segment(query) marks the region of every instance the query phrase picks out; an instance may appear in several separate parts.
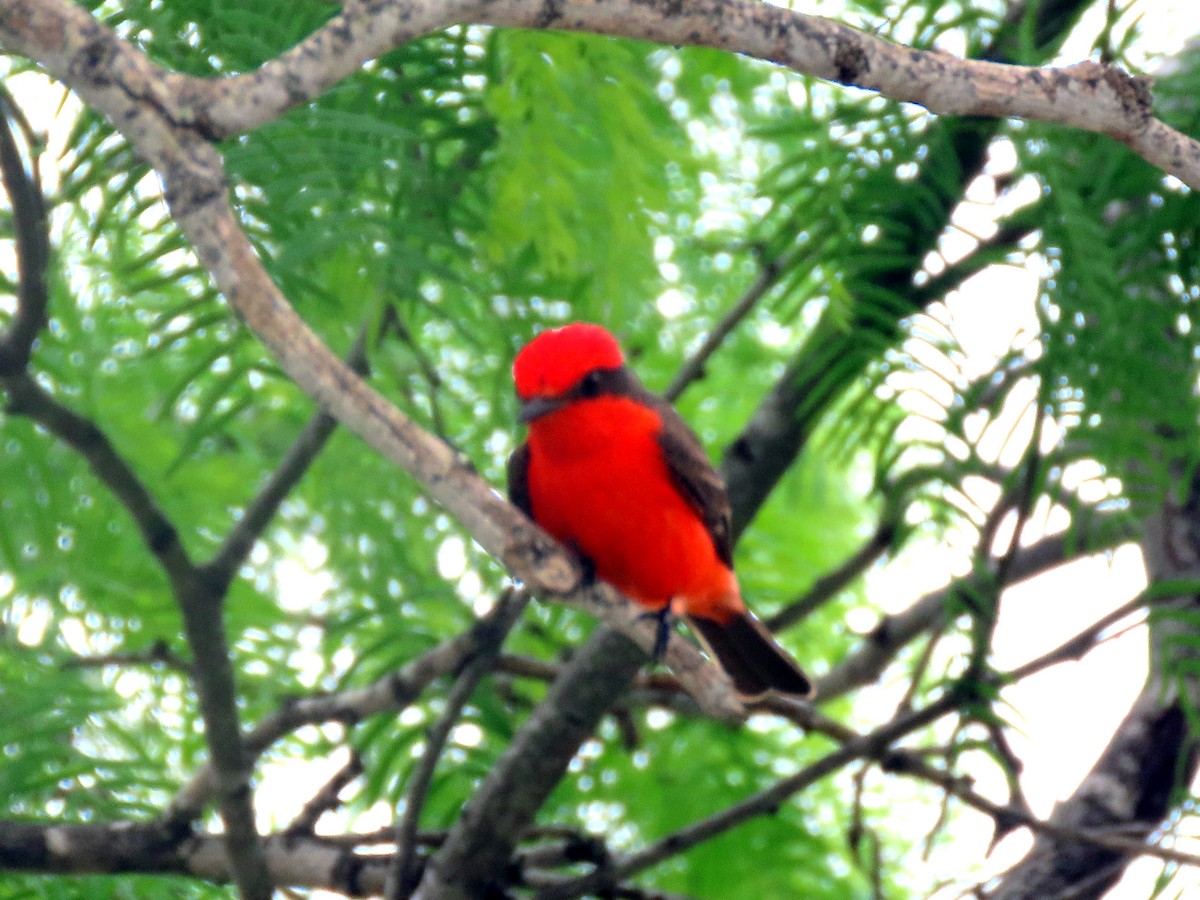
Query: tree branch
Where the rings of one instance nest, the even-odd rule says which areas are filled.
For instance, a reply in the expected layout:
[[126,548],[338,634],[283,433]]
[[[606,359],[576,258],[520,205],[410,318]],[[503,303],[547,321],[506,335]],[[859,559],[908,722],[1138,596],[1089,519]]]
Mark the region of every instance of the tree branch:
[[1178,699],[1165,703],[1161,687],[1152,683],[1142,692],[1095,766],[1070,798],[1057,806],[1045,827],[1034,826],[1038,836],[1030,853],[1004,876],[991,896],[995,900],[1057,896],[1104,870],[1107,874],[1100,884],[1089,884],[1089,896],[1099,896],[1118,879],[1128,858],[1142,853],[1189,864],[1200,863],[1196,857],[1143,843],[1160,823],[1176,789],[1192,779],[1196,765],[1195,738],[1189,736],[1185,713]]
[[[259,493],[248,506],[241,518],[228,534],[213,558],[203,566],[204,574],[214,587],[224,593],[241,566],[287,496],[311,466],[336,428],[337,420],[323,412],[317,412],[304,427],[285,456]],[[366,345],[367,329],[363,327],[356,338],[347,358],[347,364],[361,376],[367,373]]]
[[457,24],[582,31],[681,46],[703,46],[744,54],[840,84],[876,91],[894,100],[918,103],[938,115],[1010,117],[1047,121],[1110,135],[1124,143],[1152,164],[1200,190],[1200,144],[1152,117],[1149,80],[1132,77],[1114,68],[1088,62],[1053,70],[980,60],[962,60],[944,52],[912,49],[824,18],[750,0],[698,0],[682,5],[666,0],[563,0],[549,7],[540,0],[456,0],[393,0],[374,4],[350,3],[321,29],[290,50],[251,73],[209,82],[191,80],[182,93],[189,97],[187,122],[202,122],[206,133],[217,138],[250,130],[323,93],[368,60],[424,34]]
[[173,583],[185,583],[193,574],[192,563],[178,536],[178,532],[149,490],[99,427],[89,419],[70,409],[38,384],[29,374],[22,372],[2,380],[8,391],[8,412],[29,418],[76,451],[88,464],[95,475],[126,509],[140,533],[143,541]]
[[[1200,153],[1181,136],[1163,133],[1149,116],[1147,91],[1142,83],[1090,63],[1055,72],[955,61],[944,55],[899,48],[839,25],[764,4],[700,0],[695,3],[564,0],[555,4],[518,0],[466,3],[349,3],[334,21],[295,49],[247,76],[207,83],[164,72],[81,10],[59,0],[7,0],[0,8],[0,41],[34,57],[112,119],[162,177],[172,212],[227,298],[303,388],[384,454],[416,475],[436,499],[460,519],[480,543],[534,588],[571,597],[649,647],[653,627],[636,623],[640,610],[604,591],[580,592],[573,559],[496,496],[453,451],[406,419],[330,354],[271,283],[229,210],[220,157],[207,141],[263,122],[321,92],[371,57],[425,30],[462,20],[547,27],[578,28],[744,51],[840,81],[883,90],[900,99],[920,99],[936,111],[1049,117],[1113,134],[1141,150],[1176,162],[1183,181],[1200,186]],[[232,700],[232,677],[220,627],[219,600],[201,578],[174,582],[200,672],[212,652],[218,680],[198,682],[223,799],[246,787],[236,716],[219,716]],[[505,759],[508,771],[487,782],[476,801],[502,813],[487,829],[531,818],[545,794],[489,799],[521,782],[512,775],[516,766],[537,765],[536,791],[549,791],[592,721],[571,720],[573,696],[539,708],[545,719],[529,729],[529,746],[560,736],[551,759]],[[725,681],[686,642],[673,641],[670,662],[710,713],[733,719],[742,712]],[[479,875],[447,864],[467,845],[484,840],[483,866],[505,847],[484,829],[474,803],[451,834],[430,871],[454,880]],[[756,813],[739,807],[670,839],[668,852],[675,853]],[[643,657],[604,628],[611,637],[609,651],[633,674]],[[595,691],[608,697],[625,689],[619,676],[601,687],[598,674],[613,672],[608,658],[592,672]],[[631,873],[655,863],[663,842],[624,861]],[[236,830],[247,823],[227,822],[230,855],[237,860]],[[584,708],[598,717],[611,701],[599,698]]]
[[[489,500],[480,483],[462,491],[463,469],[451,452],[406,420],[329,359],[328,354],[270,283],[226,207],[220,158],[205,141],[235,128],[252,127],[331,85],[369,57],[439,24],[421,21],[419,4],[349,5],[333,22],[296,48],[249,76],[207,83],[164,72],[81,11],[65,3],[13,0],[0,18],[0,39],[37,59],[115,121],[141,154],[161,171],[172,210],[230,301],[271,347],[289,373],[318,400],[355,427],[371,443],[417,475],[444,504],[461,517],[481,543],[531,583],[555,594],[576,587],[576,572],[562,552],[545,552],[545,537]],[[563,3],[544,19],[540,4],[493,5],[488,12],[513,18],[495,24],[555,25],[597,30],[634,28],[638,37],[656,37],[678,43],[704,43],[755,53],[754,39],[771,38],[762,55],[845,81],[873,87],[868,50],[892,61],[905,60],[919,84],[921,75],[937,74],[931,86],[944,85],[945,58],[892,46],[837,24],[751,3],[699,4],[681,14],[678,8],[643,3],[633,17],[616,1],[586,9]],[[1082,79],[1058,83],[1055,94],[1104,95],[1087,108],[1137,119],[1144,111],[1112,103],[1115,83],[1081,71]],[[733,717],[739,713],[726,683],[709,672],[700,694]],[[984,79],[1012,73],[990,63],[963,63]],[[627,616],[608,617],[648,645],[651,628],[635,629]],[[472,12],[472,4],[442,4],[434,12],[441,16]],[[686,649],[674,667],[703,672]],[[236,122],[225,114],[239,109],[261,118]],[[752,33],[749,46],[732,43],[740,27]],[[470,495],[469,503],[451,502],[456,495]],[[1020,115],[1019,108],[995,111]],[[1044,76],[1034,71],[1033,86]],[[1014,85],[1004,82],[1004,97]]]
[[[0,869],[57,874],[116,874],[132,872],[183,875],[217,884],[231,882],[231,872],[223,840],[220,835],[168,835],[146,823],[76,824],[0,821]],[[394,834],[389,828],[385,833],[343,835],[330,838],[286,831],[265,836],[262,843],[273,880],[278,884],[300,889],[319,889],[350,897],[378,896],[382,894],[389,857],[368,851]],[[535,887],[563,880],[547,870],[577,863],[579,847],[598,841],[567,833],[557,856],[535,848],[520,851],[520,885]],[[689,900],[684,896],[620,885],[611,896],[633,900]],[[424,846],[437,846],[444,836],[424,833],[419,839]]]
[[[913,286],[929,252],[935,248],[966,188],[983,168],[989,143],[1000,130],[998,121],[941,119],[928,134],[928,152],[912,183],[896,182],[897,198],[880,218],[886,223],[878,244],[900,249],[896,262],[873,274],[865,284],[855,286],[856,292],[874,295],[884,292],[902,302],[890,304],[892,320],[885,322],[876,317],[848,325],[827,313],[725,453],[720,470],[727,483],[736,529],[744,528],[752,520],[777,483],[806,446],[819,420],[876,359],[882,350],[902,335],[901,319],[925,308],[935,298]],[[1090,0],[1053,0],[1026,11],[1022,4],[998,29],[982,56],[1000,63],[1013,62],[1017,53],[1026,57],[1031,30],[1036,54],[1048,57]]]
[[[401,6],[347,7],[336,21],[293,50],[244,79],[215,82],[201,115],[202,83],[161,72],[144,57],[78,9],[61,2],[14,2],[0,22],[0,39],[35,57],[118,123],[134,145],[162,174],[174,214],[231,302],[274,351],[285,369],[310,393],[382,451],[418,476],[443,503],[461,518],[478,540],[530,583],[556,594],[576,587],[576,573],[563,553],[546,552],[546,538],[496,503],[448,450],[408,421],[331,360],[328,353],[273,287],[228,211],[219,157],[204,140],[231,126],[223,117],[231,102],[266,118],[318,91],[355,68],[362,59],[412,36],[388,17],[407,14],[406,27],[420,26],[418,8]],[[613,2],[591,10],[569,10],[577,19],[528,22],[535,25],[566,24],[603,30],[602,24],[638,25],[640,37],[656,36],[649,14],[665,13],[666,28],[686,27],[685,42],[703,43],[727,25],[775,28],[770,59],[784,38],[795,58],[829,49],[830,38],[861,51],[858,33],[821,20],[799,17],[795,31],[791,12],[755,5],[702,6],[712,21],[705,24],[694,14],[644,4],[638,17],[610,16],[621,5]],[[735,715],[737,706],[723,680],[704,685],[713,702]],[[864,46],[905,55],[920,69],[931,57],[871,39]],[[852,52],[833,67],[843,82],[849,80],[848,61],[857,74],[863,61]],[[651,628],[634,629],[628,617],[609,617],[649,645]],[[676,669],[703,671],[694,657],[674,660]],[[436,10],[441,16],[471,9],[448,4]],[[521,4],[516,3],[511,24],[520,24]],[[732,12],[731,23],[720,22],[721,11]],[[679,35],[663,33],[658,37],[679,43]],[[455,497],[471,495],[468,502],[453,502]],[[382,38],[387,46],[368,46]],[[460,482],[474,482],[468,492]]]
[[[173,835],[152,824],[130,823],[71,825],[0,821],[0,869],[66,874],[135,872],[186,875],[216,883],[227,883],[234,879],[227,842],[221,835],[190,836],[186,831]],[[270,835],[262,840],[262,852],[272,880],[281,885],[327,889],[355,898],[380,893],[388,857],[358,855],[352,847],[341,847],[312,836],[285,834]]]
[[914,289],[914,303],[922,307],[941,299],[962,286],[964,282],[993,265],[1005,254],[1016,250],[1020,243],[1037,231],[1038,215],[1044,207],[1042,203],[1036,202],[1018,210],[1007,220],[1001,223],[996,233],[973,248],[967,256],[946,268]]
[[897,522],[889,515],[885,515],[872,535],[857,551],[840,566],[815,581],[807,592],[790,603],[766,621],[767,627],[774,632],[787,628],[806,617],[838,594],[852,583],[875,562],[892,548],[897,536],[898,528]]
[[449,735],[478,684],[494,667],[504,640],[523,612],[530,598],[526,591],[508,591],[488,616],[478,622],[473,630],[478,633],[475,650],[462,669],[445,701],[444,709],[438,720],[426,735],[424,755],[410,778],[403,814],[396,823],[396,851],[389,869],[385,895],[388,900],[401,900],[411,895],[420,881],[422,868],[417,857],[417,836],[421,814],[436,766]]
[[317,823],[324,813],[336,809],[341,803],[340,794],[350,783],[364,772],[362,761],[358,753],[351,749],[349,761],[340,769],[307,801],[299,814],[287,827],[285,834],[293,836],[314,834]]
[[781,273],[787,270],[791,260],[772,259],[761,262],[757,278],[746,290],[738,301],[714,327],[694,354],[689,358],[663,393],[664,399],[673,403],[691,383],[703,377],[705,368],[709,360],[729,335],[753,309],[778,281]]
[[174,652],[165,640],[157,640],[146,650],[135,652],[120,652],[105,654],[73,657],[64,662],[64,668],[97,668],[111,666],[125,666],[138,665],[161,666],[190,677],[192,670],[191,663]]
[[[1199,691],[1194,621],[1199,601],[1192,585],[1200,566],[1200,535],[1195,516],[1200,504],[1200,476],[1189,460],[1175,464],[1182,503],[1167,500],[1144,524],[1141,546],[1155,602],[1175,608],[1150,619],[1150,678],[1103,753],[1072,795],[1054,809],[1049,823],[1073,831],[1120,831],[1144,840],[1178,801],[1178,791],[1195,778],[1200,750],[1191,722]],[[1002,900],[1063,894],[1087,883],[1089,895],[1098,896],[1118,879],[1132,853],[1121,849],[1102,849],[1066,836],[1040,835],[1027,856],[1005,874],[993,896]]]
[[[1117,854],[1135,856],[1144,855],[1184,865],[1200,866],[1200,855],[1191,854],[1165,847],[1146,843],[1144,839],[1129,836],[1128,828],[1118,832],[1067,826],[1039,819],[1023,808],[995,803],[972,789],[968,779],[940,770],[910,752],[898,751],[882,760],[884,772],[907,775],[935,785],[972,808],[993,818],[999,835],[1020,828],[1028,828],[1036,835],[1057,840],[1083,844]],[[1021,899],[1043,894],[1020,894]],[[1142,835],[1149,835],[1151,828],[1142,829]]]
[[[332,722],[352,724],[377,714],[402,710],[411,704],[433,680],[460,669],[475,650],[479,634],[474,630],[468,630],[428,651],[392,673],[363,688],[357,688],[334,694],[300,698],[289,702],[247,732],[243,742],[247,753],[253,757],[259,756],[279,739],[304,726]],[[215,775],[210,764],[196,770],[189,782],[173,799],[164,813],[163,820],[171,830],[197,819],[215,792]]]
[[528,720],[520,728],[452,828],[443,847],[428,864],[416,898],[460,898],[464,900],[485,896],[490,886],[502,881],[515,843],[562,776],[583,741],[591,735],[602,716],[623,693],[645,659],[645,653],[618,632],[603,626],[576,654]]
[[183,617],[187,639],[193,655],[192,673],[205,723],[205,732],[214,767],[215,783],[238,884],[245,898],[269,898],[271,891],[267,868],[258,847],[251,797],[249,762],[242,748],[233,672],[221,615],[222,594],[214,591],[191,562],[174,528],[144,485],[96,425],[58,402],[26,373],[4,379],[9,392],[9,410],[32,418],[83,456],[100,479],[129,511],[149,548],[166,573]]
[[[885,616],[860,645],[818,681],[818,694],[824,702],[875,681],[900,650],[917,637],[944,621],[955,596],[983,588],[980,573],[973,572],[959,581],[924,596],[903,612]],[[1045,538],[1029,546],[1018,547],[1013,551],[1007,574],[1008,583],[1013,584],[1046,572],[1079,555],[1110,549],[1131,538],[1133,530],[1116,522],[1118,529],[1098,528],[1098,544],[1088,549],[1087,536],[1074,533]],[[1098,517],[1095,525],[1114,525],[1105,517]]]
[[[21,374],[28,364],[36,338],[47,321],[48,296],[47,273],[51,252],[47,211],[40,181],[36,148],[28,139],[26,147],[30,160],[30,172],[26,172],[11,124],[23,121],[21,113],[9,93],[0,86],[0,177],[10,201],[14,225],[18,276],[17,309],[6,333],[0,334],[0,379]],[[28,126],[22,130],[28,135]]]
[[213,590],[197,569],[193,569],[182,579],[172,578],[172,589],[183,616],[185,633],[193,656],[193,679],[205,728],[205,736],[215,776],[215,784],[233,876],[242,900],[271,900],[273,885],[256,826],[251,781],[253,761],[243,744],[238,710],[236,682],[222,613],[224,594]]
[[566,900],[602,890],[614,880],[623,881],[638,873],[685,852],[698,844],[711,839],[752,818],[773,813],[787,799],[848,764],[864,757],[876,757],[901,738],[930,724],[958,708],[964,699],[954,691],[947,691],[937,700],[923,708],[897,718],[867,734],[851,740],[795,774],[707,818],[694,823],[649,845],[641,850],[617,861],[606,874],[592,873],[540,896],[546,900]]
[[33,339],[47,320],[45,270],[49,254],[49,225],[38,185],[15,175],[11,131],[0,127],[0,163],[17,219],[21,275],[18,314],[10,339],[17,334],[21,342],[3,347],[9,362],[21,362],[18,369],[5,368],[0,380],[8,394],[8,411],[30,418],[79,453],[134,520],[147,547],[163,569],[183,618],[185,631],[194,661],[192,673],[205,725],[205,736],[214,765],[220,805],[235,879],[244,900],[268,900],[273,890],[255,827],[249,769],[242,749],[233,672],[220,611],[225,589],[211,586],[187,555],[176,530],[144,484],[96,424],[62,404],[30,375],[26,368]]

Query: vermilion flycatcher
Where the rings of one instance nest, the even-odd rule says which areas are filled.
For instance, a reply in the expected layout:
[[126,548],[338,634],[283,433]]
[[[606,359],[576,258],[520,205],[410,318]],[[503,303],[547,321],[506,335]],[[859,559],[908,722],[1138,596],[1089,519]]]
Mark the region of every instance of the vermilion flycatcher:
[[597,576],[660,615],[665,630],[671,613],[684,616],[743,696],[754,698],[771,691],[802,697],[813,696],[811,681],[744,605],[732,567],[731,512],[724,486],[694,433],[666,402],[648,391],[625,365],[618,343],[606,330],[593,324],[576,323],[540,334],[518,353],[512,371],[521,406],[520,421],[530,424],[528,440],[512,455],[508,467],[510,500],[559,541],[573,547],[593,568]]

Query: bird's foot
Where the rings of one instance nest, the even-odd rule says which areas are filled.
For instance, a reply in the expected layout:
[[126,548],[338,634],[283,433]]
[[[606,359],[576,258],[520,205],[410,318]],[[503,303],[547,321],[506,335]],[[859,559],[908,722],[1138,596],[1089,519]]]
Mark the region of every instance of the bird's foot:
[[573,542],[569,542],[568,546],[574,553],[580,568],[580,587],[585,588],[590,588],[595,586],[598,580],[596,569],[594,562],[586,556],[578,546]]
[[649,612],[639,616],[639,620],[651,619],[656,620],[657,624],[654,643],[651,657],[653,662],[660,662],[666,653],[674,623],[674,617],[670,604],[666,604],[660,610]]
[[595,564],[589,559],[581,554],[579,556],[581,568],[581,585],[588,588],[594,587],[598,581]]

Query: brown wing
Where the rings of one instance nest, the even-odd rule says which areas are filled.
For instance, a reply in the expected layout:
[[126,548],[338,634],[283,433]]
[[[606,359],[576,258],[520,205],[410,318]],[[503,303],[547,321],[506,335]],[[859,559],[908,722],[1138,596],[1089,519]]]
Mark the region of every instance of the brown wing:
[[728,566],[732,567],[731,510],[724,483],[710,461],[699,440],[682,418],[666,402],[656,399],[655,407],[663,419],[663,427],[658,439],[665,460],[677,486],[703,520],[712,539],[719,558]]
[[528,517],[533,518],[533,511],[529,488],[528,476],[530,452],[528,443],[523,443],[511,455],[507,464],[508,497],[510,502],[525,513]]

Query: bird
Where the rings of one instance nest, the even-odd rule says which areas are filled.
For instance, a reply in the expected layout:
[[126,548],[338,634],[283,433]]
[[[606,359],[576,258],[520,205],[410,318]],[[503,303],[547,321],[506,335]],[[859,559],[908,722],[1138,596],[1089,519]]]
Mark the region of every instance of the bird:
[[695,434],[668,402],[647,390],[627,364],[617,339],[602,326],[580,321],[538,333],[515,357],[512,373],[520,408],[519,421],[528,425],[528,439],[513,452],[507,466],[509,500],[543,529],[581,556],[586,570],[649,610],[660,621],[655,656],[665,650],[674,616],[685,620],[710,656],[726,671],[737,693],[750,702],[772,692],[805,700],[814,697],[813,682],[744,604],[732,565],[731,509],[724,484]]

